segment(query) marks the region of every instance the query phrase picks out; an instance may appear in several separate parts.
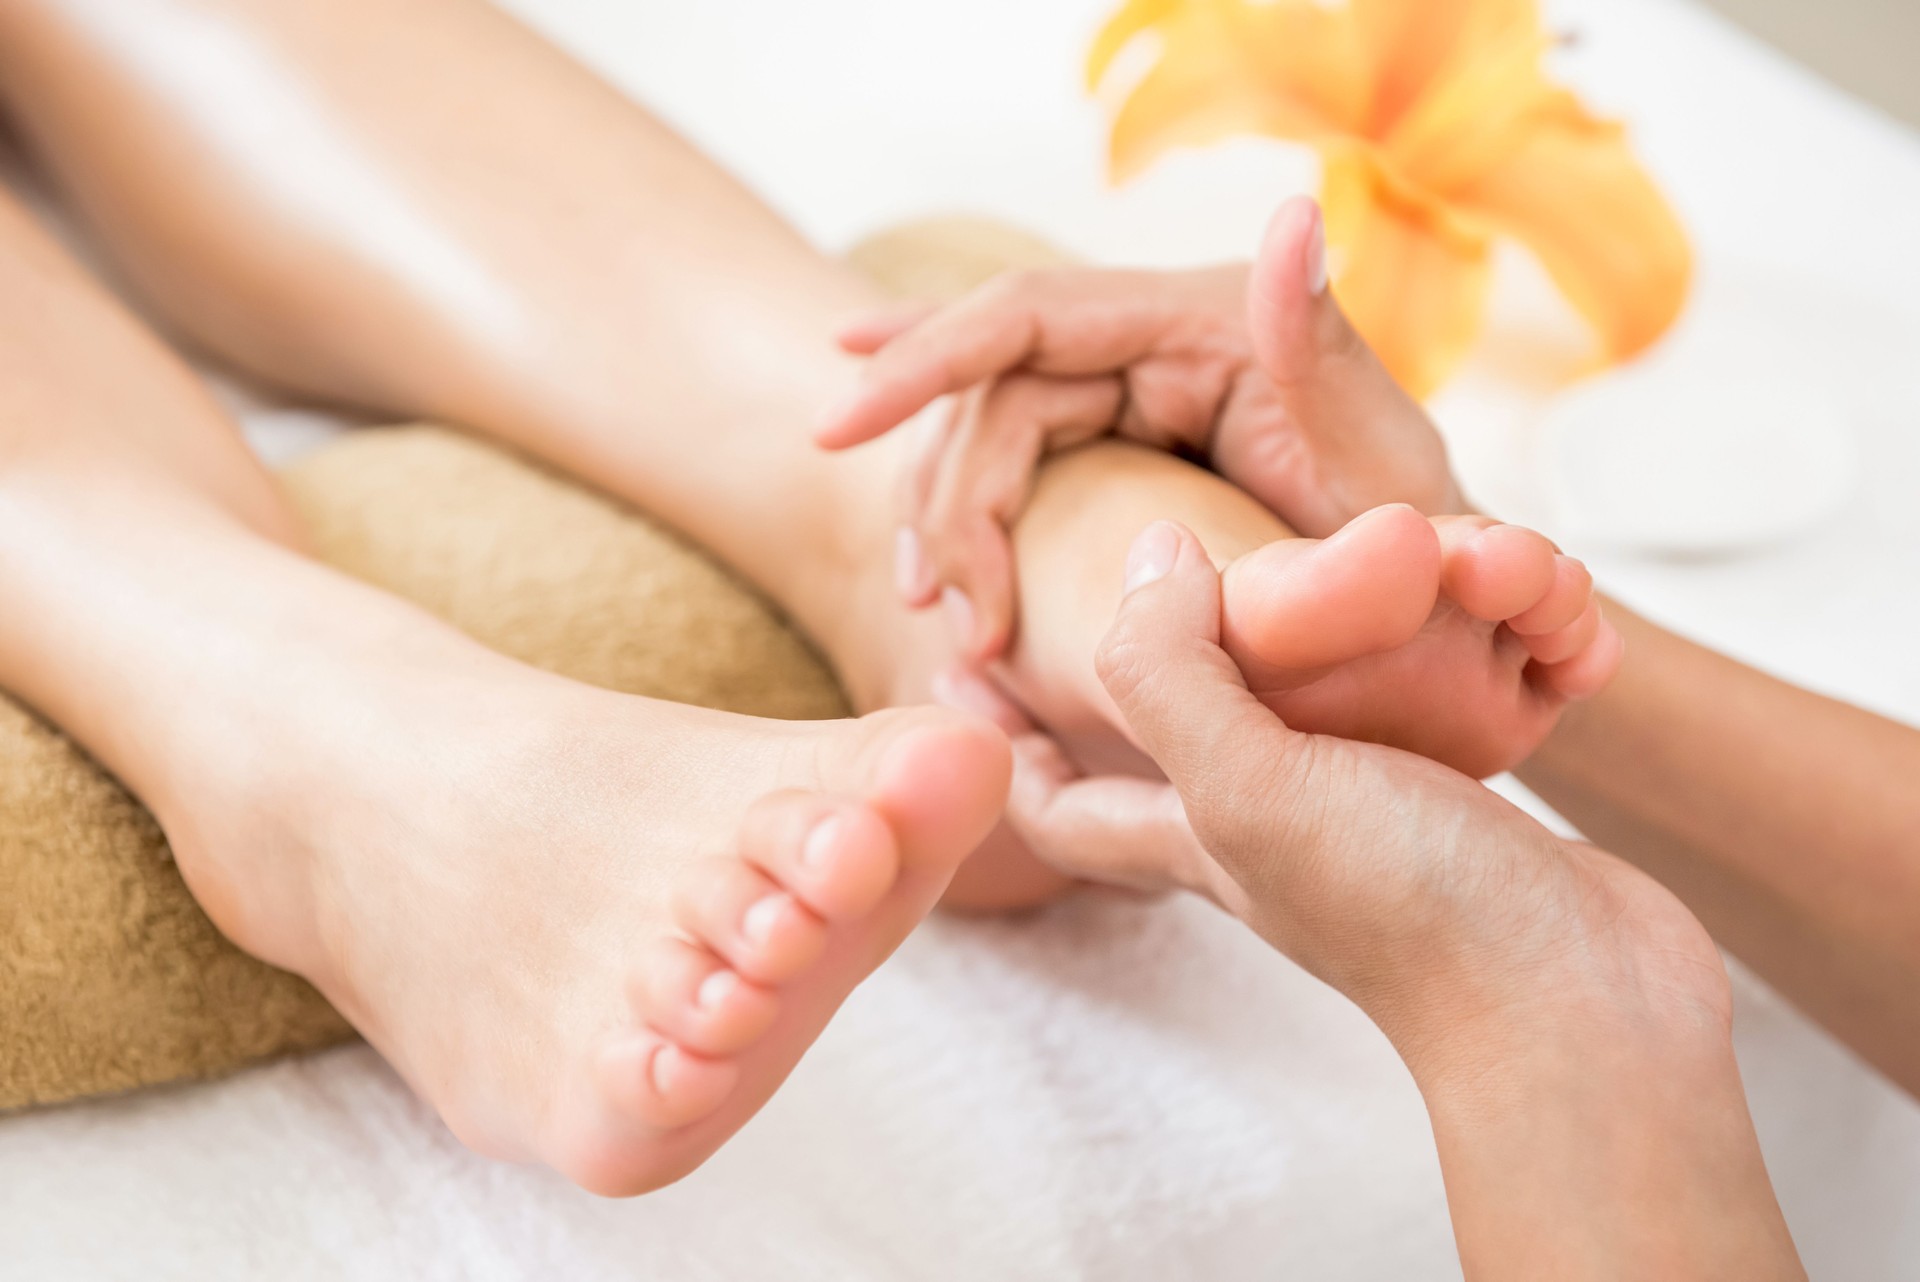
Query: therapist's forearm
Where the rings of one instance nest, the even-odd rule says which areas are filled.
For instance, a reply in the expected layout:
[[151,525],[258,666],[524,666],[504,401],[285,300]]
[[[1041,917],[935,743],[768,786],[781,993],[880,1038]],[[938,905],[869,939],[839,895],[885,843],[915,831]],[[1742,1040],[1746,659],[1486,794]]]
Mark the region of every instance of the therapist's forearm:
[[1440,1061],[1412,1059],[1430,1111],[1463,1269],[1470,1282],[1503,1282],[1507,1279],[1740,1278],[1754,1282],[1805,1277],[1765,1172],[1726,1030],[1687,1024],[1661,1027],[1618,1016],[1604,1001],[1587,1003],[1561,990],[1547,995],[1554,1007],[1483,1036],[1467,1023],[1455,1028],[1462,1053]]
[[1723,944],[1905,1089],[1920,1095],[1920,774],[1920,732],[1768,677],[1609,605],[1628,643],[1627,659],[1613,687],[1591,703],[1574,708],[1520,777],[1595,841],[1639,865],[1678,894]]

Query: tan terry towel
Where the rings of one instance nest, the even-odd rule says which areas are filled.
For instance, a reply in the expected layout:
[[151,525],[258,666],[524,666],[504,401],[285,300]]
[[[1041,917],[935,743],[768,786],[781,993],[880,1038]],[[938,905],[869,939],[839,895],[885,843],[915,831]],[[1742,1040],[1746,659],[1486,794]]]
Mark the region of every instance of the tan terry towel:
[[[291,468],[283,479],[326,561],[417,602],[504,654],[607,688],[751,714],[800,719],[845,716],[845,703],[818,659],[762,600],[696,550],[639,515],[489,447],[434,427],[408,427],[355,434]],[[0,1111],[222,1073],[270,1056],[319,1048],[353,1036],[345,1022],[305,982],[249,958],[220,937],[186,892],[151,816],[57,732],[0,695]],[[899,295],[937,298],[961,291],[1001,268],[1060,261],[1046,246],[992,224],[949,218],[877,237],[854,252],[852,261]]]

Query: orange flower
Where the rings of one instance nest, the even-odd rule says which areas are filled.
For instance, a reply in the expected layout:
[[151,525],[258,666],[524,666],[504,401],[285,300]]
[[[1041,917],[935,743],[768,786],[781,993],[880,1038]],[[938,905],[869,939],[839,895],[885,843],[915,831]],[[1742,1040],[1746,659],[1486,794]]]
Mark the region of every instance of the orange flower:
[[1649,346],[1672,324],[1683,304],[1692,272],[1688,242],[1671,208],[1633,158],[1620,125],[1597,119],[1543,71],[1549,45],[1533,0],[1129,0],[1097,37],[1088,62],[1089,87],[1099,87],[1121,52],[1148,33],[1159,38],[1151,66],[1119,107],[1112,124],[1110,162],[1116,181],[1133,176],[1169,149],[1251,131],[1304,142],[1320,152],[1329,240],[1343,252],[1336,288],[1344,307],[1403,384],[1422,397],[1437,388],[1462,360],[1484,321],[1494,239],[1510,235],[1529,248],[1596,333],[1604,361],[1623,361]]

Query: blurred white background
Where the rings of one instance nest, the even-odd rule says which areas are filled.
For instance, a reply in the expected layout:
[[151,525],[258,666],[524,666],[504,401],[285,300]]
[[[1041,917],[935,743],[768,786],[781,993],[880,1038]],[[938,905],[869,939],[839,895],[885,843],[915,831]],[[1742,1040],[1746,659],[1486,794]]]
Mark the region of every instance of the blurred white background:
[[1842,86],[1887,109],[1911,125],[1920,127],[1920,80],[1912,75],[1913,54],[1920,46],[1920,7],[1907,0],[1823,0],[1815,5],[1804,0],[1706,0],[1710,6],[1730,16]]

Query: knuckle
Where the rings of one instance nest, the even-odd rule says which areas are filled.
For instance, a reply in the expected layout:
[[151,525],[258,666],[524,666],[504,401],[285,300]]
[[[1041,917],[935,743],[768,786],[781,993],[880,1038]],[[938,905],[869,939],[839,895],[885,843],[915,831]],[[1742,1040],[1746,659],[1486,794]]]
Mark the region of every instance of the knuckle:
[[1051,380],[1021,372],[1002,376],[993,388],[984,418],[993,420],[997,426],[1029,417],[1050,398],[1052,390]]
[[1001,465],[982,474],[976,483],[982,506],[989,511],[1004,525],[1009,527],[1024,510],[1032,490],[1034,464],[1023,458],[1004,460]]
[[1064,274],[1059,268],[1017,268],[1000,273],[978,291],[977,297],[983,310],[996,313],[1007,312],[1030,315],[1035,312],[1059,291]]
[[1006,531],[985,511],[976,510],[969,513],[964,524],[964,541],[971,558],[983,567],[995,567],[1005,563],[1003,555],[1007,545]]
[[1115,700],[1124,706],[1136,699],[1155,666],[1146,646],[1121,622],[1116,623],[1099,645],[1095,654],[1095,671],[1102,683]]
[[1036,273],[1031,269],[1014,269],[999,273],[979,289],[977,296],[983,304],[996,305],[1017,305],[1032,297],[1037,291]]

